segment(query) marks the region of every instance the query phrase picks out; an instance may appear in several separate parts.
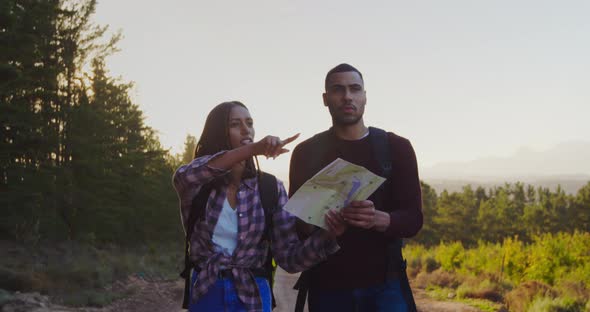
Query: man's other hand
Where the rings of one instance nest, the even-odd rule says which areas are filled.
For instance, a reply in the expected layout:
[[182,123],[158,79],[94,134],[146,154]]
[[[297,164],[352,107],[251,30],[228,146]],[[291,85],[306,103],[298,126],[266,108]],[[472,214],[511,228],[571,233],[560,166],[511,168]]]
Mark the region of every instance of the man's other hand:
[[344,220],[350,225],[362,228],[369,229],[374,228],[379,231],[384,232],[390,224],[390,216],[385,212],[376,210],[372,201],[368,200],[363,200],[361,201],[351,201],[349,205],[341,210],[341,214]]

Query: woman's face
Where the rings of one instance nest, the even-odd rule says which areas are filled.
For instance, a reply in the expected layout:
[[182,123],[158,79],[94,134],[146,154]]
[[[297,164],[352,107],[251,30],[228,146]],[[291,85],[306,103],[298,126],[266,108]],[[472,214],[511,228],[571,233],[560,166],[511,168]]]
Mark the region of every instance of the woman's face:
[[253,125],[253,120],[250,115],[249,112],[246,108],[239,106],[235,106],[230,110],[229,123],[229,138],[232,150],[233,149],[247,144],[251,144],[253,142],[255,133]]

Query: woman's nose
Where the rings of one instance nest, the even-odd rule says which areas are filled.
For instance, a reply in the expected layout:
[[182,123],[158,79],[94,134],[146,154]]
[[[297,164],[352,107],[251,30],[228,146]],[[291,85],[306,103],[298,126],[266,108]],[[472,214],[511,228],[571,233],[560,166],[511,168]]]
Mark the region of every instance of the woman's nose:
[[241,131],[242,134],[249,134],[251,132],[250,127],[249,128],[246,124],[242,124]]

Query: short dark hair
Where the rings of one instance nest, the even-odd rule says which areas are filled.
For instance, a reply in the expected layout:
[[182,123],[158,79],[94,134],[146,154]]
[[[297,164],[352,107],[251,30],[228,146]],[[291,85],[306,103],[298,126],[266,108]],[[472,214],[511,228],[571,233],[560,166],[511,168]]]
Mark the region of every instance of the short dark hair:
[[[223,150],[232,150],[229,137],[229,119],[231,111],[234,107],[244,107],[247,111],[247,107],[242,103],[238,101],[230,101],[228,102],[224,102],[218,105],[211,110],[208,115],[202,133],[195,149],[194,158],[195,158],[207,155],[212,155]],[[250,177],[256,174],[253,158],[249,158],[246,162],[246,169],[245,176]]]
[[364,81],[362,73],[357,69],[351,65],[345,63],[341,63],[335,67],[330,70],[326,75],[325,80],[325,89],[327,89],[329,76],[335,73],[346,72],[354,72],[358,73],[360,77],[364,84]]

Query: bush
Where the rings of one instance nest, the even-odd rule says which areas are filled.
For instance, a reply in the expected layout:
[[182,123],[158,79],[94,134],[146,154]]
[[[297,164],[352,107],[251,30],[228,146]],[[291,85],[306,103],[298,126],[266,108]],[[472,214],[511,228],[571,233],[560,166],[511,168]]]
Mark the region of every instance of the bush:
[[465,251],[463,246],[461,242],[454,242],[449,244],[442,243],[435,248],[435,258],[444,270],[451,272],[456,270],[460,268],[464,260],[465,255]]
[[[407,270],[411,276],[415,276],[415,282],[418,287],[455,287],[462,285],[456,291],[459,297],[468,298],[480,298],[498,302],[503,298],[513,311],[526,311],[536,297],[559,298],[568,298],[583,305],[589,305],[590,295],[590,232],[575,232],[574,233],[544,234],[533,237],[533,243],[526,244],[517,237],[505,238],[502,243],[489,243],[480,241],[475,248],[465,249],[460,242],[446,243],[427,249],[418,245],[411,245],[405,253],[411,269]],[[567,302],[558,301],[561,306]],[[578,307],[570,304],[567,308]]]
[[429,273],[432,272],[437,269],[440,268],[440,265],[433,256],[427,255],[422,260],[422,266],[425,272]]
[[469,278],[464,281],[457,289],[457,297],[462,298],[483,299],[495,302],[503,302],[503,290],[501,285],[495,283],[487,279],[480,280],[476,278]]
[[535,281],[529,281],[521,284],[516,288],[509,292],[505,297],[505,301],[510,311],[520,312],[524,312],[528,311],[528,308],[535,298],[540,296],[543,297],[554,298],[557,296],[557,292],[548,285],[541,282]]
[[584,312],[584,303],[579,301],[574,300],[569,298],[559,298],[541,297],[537,297],[532,303],[528,311],[533,312]]
[[450,288],[456,288],[460,283],[457,276],[441,269],[439,269],[430,273],[422,272],[418,274],[415,280],[416,285],[421,288],[437,287]]

